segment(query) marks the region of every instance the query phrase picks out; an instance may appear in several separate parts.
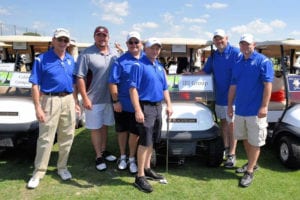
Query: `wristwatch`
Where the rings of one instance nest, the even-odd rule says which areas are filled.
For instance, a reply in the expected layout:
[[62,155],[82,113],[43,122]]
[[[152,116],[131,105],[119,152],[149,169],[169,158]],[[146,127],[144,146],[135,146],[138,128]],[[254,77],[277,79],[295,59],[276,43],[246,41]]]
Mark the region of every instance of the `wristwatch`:
[[120,101],[118,100],[113,100],[113,103],[118,103]]

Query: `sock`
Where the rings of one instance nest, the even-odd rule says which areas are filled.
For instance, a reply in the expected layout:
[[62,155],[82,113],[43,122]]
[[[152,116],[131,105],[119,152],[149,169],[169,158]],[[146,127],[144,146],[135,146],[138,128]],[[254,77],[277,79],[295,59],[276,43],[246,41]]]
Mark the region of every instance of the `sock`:
[[130,161],[135,161],[135,157],[129,157],[129,161],[132,162]]

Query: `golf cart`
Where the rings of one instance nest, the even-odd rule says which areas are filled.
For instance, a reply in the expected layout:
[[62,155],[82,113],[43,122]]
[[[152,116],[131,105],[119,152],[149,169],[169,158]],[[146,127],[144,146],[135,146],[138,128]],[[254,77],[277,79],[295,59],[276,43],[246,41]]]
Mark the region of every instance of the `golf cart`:
[[[37,53],[41,53],[48,50],[51,44],[52,37],[28,36],[15,36],[0,36],[1,53],[0,74],[0,150],[22,146],[26,143],[33,148],[35,148],[39,128],[35,113],[35,110],[31,95],[31,83],[29,83],[29,78],[31,71],[32,63]],[[84,125],[85,120],[83,115],[76,114],[76,128]]]
[[300,169],[300,75],[296,73],[298,70],[294,67],[294,63],[295,52],[300,50],[300,40],[284,40],[280,41],[275,41],[257,42],[256,47],[259,52],[261,52],[271,58],[276,59],[281,59],[277,66],[275,65],[277,77],[274,78],[273,85],[273,92],[276,93],[280,85],[277,81],[281,72],[282,86],[285,98],[273,103],[271,96],[268,114],[268,121],[269,125],[268,130],[268,142],[274,147],[279,158],[283,165],[289,168],[296,169]]
[[[180,165],[184,164],[186,157],[197,156],[201,154],[205,156],[207,166],[219,167],[223,160],[223,152],[224,150],[223,141],[220,135],[220,129],[216,121],[216,118],[210,107],[210,103],[214,101],[214,94],[213,79],[211,75],[183,75],[177,74],[178,70],[169,69],[167,77],[168,81],[170,95],[172,100],[173,114],[170,118],[167,117],[164,104],[162,115],[163,119],[161,141],[155,148],[155,153],[154,157],[160,156],[166,159],[166,166],[170,163],[175,163]],[[162,43],[162,51],[164,54],[169,51],[173,56],[180,57],[189,57],[189,65],[183,70],[190,71],[194,68],[191,64],[194,57],[194,50],[200,49],[211,45],[210,41],[181,39],[170,39],[160,39]]]
[[[28,81],[30,73],[26,73],[18,72],[14,71],[15,63],[2,63],[0,66],[0,148],[4,149],[11,147],[15,147],[24,142],[29,142],[28,144],[35,147],[35,141],[37,140],[38,132],[38,122],[36,118],[34,105],[32,101],[31,94],[31,85]],[[8,71],[4,71],[5,68]]]

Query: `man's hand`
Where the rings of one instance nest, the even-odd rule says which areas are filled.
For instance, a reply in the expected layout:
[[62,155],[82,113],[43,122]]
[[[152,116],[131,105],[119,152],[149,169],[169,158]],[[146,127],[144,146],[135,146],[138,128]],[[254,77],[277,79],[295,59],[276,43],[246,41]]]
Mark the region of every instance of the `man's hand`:
[[269,107],[262,106],[264,107],[260,107],[258,114],[258,118],[263,118],[267,116],[268,108]]

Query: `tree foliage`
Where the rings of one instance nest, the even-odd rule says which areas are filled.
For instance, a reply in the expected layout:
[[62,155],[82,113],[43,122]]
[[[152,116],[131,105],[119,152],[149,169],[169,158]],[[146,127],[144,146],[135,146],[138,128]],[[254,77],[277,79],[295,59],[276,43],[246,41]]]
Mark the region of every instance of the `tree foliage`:
[[42,36],[40,34],[32,32],[25,32],[27,33],[23,33],[23,35],[34,36]]

